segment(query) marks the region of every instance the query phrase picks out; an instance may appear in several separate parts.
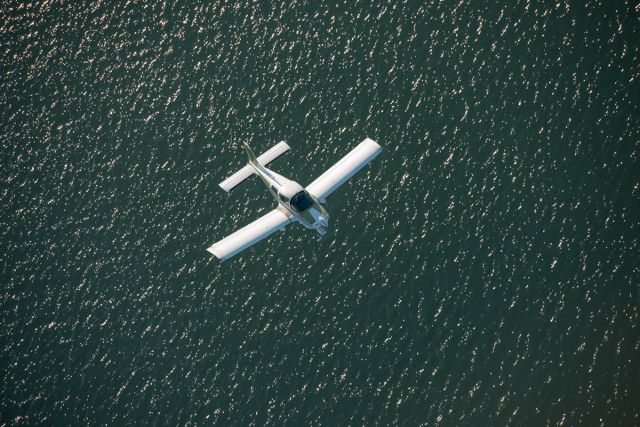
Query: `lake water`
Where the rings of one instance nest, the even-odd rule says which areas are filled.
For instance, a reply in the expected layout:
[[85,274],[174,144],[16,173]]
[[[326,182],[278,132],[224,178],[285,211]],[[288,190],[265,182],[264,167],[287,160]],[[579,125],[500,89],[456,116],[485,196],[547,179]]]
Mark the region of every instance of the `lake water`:
[[[0,425],[158,424],[163,425],[640,425],[640,86],[639,7],[628,1],[544,2],[512,1],[508,5],[462,2],[290,2],[278,7],[265,2],[5,2],[0,7],[0,111],[1,173],[0,258]],[[242,140],[260,152],[285,139],[293,149],[271,165],[278,172],[307,185],[367,136],[384,147],[380,156],[328,199],[332,232],[323,239],[295,224],[223,264],[204,249],[273,208],[274,202],[258,179],[251,179],[228,195],[216,185],[245,163]]]

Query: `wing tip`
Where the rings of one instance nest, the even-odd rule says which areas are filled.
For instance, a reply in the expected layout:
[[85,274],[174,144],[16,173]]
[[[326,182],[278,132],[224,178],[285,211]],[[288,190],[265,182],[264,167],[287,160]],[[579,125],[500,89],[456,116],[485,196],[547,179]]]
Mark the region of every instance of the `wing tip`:
[[226,259],[222,254],[218,253],[217,253],[216,249],[217,249],[215,245],[208,248],[207,249],[208,252],[215,256],[221,261],[225,261]]
[[364,139],[362,143],[366,143],[367,144],[372,145],[378,149],[376,150],[381,150],[382,148],[377,142],[372,139],[368,137]]

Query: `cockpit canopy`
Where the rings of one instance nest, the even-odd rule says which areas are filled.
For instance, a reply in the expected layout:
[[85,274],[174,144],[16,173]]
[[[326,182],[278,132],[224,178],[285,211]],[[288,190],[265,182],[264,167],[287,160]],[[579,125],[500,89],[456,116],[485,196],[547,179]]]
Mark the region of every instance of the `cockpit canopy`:
[[291,199],[290,203],[293,209],[298,212],[302,212],[306,210],[311,207],[314,203],[313,199],[306,190],[303,190],[294,195]]

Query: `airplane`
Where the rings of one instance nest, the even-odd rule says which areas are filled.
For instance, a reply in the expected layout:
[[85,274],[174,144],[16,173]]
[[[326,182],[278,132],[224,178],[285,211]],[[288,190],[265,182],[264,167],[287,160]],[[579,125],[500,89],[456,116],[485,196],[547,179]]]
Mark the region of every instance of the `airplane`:
[[283,230],[289,223],[298,222],[306,228],[315,230],[322,236],[327,232],[329,215],[323,204],[327,197],[379,154],[382,148],[373,140],[366,138],[355,148],[305,188],[295,181],[286,178],[267,168],[267,165],[290,149],[286,142],[280,142],[257,158],[247,143],[243,143],[249,163],[218,185],[225,191],[229,192],[251,176],[256,175],[260,177],[278,204],[277,208],[206,249],[222,261],[226,260],[279,230]]

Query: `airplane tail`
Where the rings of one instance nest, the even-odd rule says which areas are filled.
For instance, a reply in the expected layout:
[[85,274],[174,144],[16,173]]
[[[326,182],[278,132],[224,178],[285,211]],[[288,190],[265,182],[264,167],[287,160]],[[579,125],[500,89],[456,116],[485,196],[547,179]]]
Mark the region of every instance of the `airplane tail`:
[[249,164],[251,164],[257,167],[260,163],[253,152],[248,143],[244,142],[243,141],[243,145],[246,153],[247,153],[248,159]]
[[228,192],[237,186],[245,180],[254,174],[254,170],[251,165],[258,167],[262,166],[266,167],[271,162],[289,150],[291,148],[283,141],[274,146],[266,152],[261,155],[257,158],[247,143],[243,143],[250,165],[246,165],[238,171],[219,184],[222,189]]

